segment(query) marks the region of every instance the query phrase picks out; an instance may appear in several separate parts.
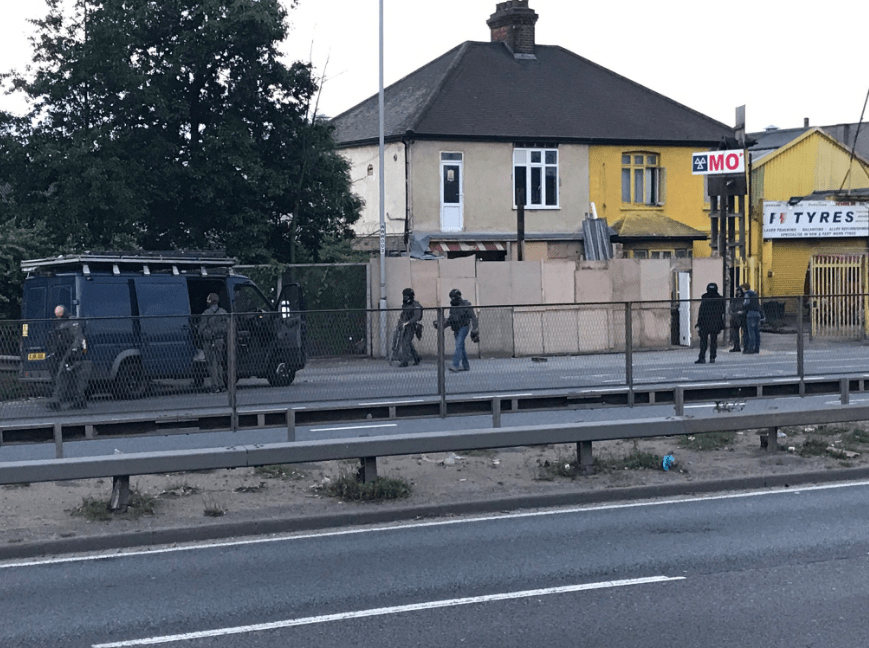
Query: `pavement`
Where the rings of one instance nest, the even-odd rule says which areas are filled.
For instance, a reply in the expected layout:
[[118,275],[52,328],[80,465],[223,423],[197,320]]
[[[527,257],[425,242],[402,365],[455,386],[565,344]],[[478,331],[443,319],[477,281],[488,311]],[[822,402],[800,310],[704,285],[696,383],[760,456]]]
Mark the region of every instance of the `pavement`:
[[[288,533],[464,515],[489,515],[503,512],[662,498],[689,497],[718,492],[789,488],[805,485],[869,479],[869,434],[864,448],[854,434],[864,423],[845,428],[794,428],[781,431],[779,452],[769,452],[761,446],[759,431],[738,432],[726,446],[712,451],[695,448],[692,439],[666,437],[638,441],[608,441],[594,444],[595,468],[591,472],[565,477],[576,458],[575,445],[535,446],[460,454],[418,455],[378,459],[378,475],[401,480],[413,489],[408,499],[351,504],[327,495],[323,489],[342,475],[355,473],[356,463],[347,461],[132,477],[131,484],[140,504],[123,513],[110,514],[98,521],[79,514],[88,503],[103,511],[111,493],[111,479],[45,483],[0,487],[0,560],[17,560],[31,557]],[[669,454],[676,462],[668,471],[659,462],[642,469],[630,466],[630,457],[653,457],[656,463]],[[803,448],[821,438],[822,455],[803,453]],[[823,453],[824,443],[832,452]]]

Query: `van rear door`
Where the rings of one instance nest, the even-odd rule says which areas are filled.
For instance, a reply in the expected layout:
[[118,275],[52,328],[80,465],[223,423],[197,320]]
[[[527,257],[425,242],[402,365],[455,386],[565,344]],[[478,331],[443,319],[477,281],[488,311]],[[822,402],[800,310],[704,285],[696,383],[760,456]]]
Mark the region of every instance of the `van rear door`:
[[186,279],[181,276],[151,276],[135,277],[135,290],[140,324],[142,365],[147,377],[189,377],[195,352],[190,321],[190,307]]

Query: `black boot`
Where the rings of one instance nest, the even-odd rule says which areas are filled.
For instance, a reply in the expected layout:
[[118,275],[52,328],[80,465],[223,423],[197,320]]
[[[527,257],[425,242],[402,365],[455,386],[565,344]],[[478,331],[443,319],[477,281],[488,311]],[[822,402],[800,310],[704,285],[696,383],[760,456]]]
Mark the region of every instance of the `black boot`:
[[699,359],[695,361],[695,364],[705,364],[705,359],[702,357],[699,358]]

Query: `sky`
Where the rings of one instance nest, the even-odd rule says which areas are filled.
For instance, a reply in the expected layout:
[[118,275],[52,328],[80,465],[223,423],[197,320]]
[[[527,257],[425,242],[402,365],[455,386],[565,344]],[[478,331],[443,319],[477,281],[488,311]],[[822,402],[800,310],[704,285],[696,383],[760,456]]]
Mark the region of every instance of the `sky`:
[[[767,0],[733,0],[721,5],[693,0],[623,1],[529,0],[537,14],[536,43],[558,45],[725,124],[734,126],[736,106],[746,105],[746,129],[752,133],[770,127],[793,128],[802,126],[807,117],[811,126],[858,122],[869,90],[869,70],[859,28],[869,17],[869,6],[862,0],[828,0],[823,5],[823,24],[818,25],[818,12]],[[379,81],[379,32],[380,0],[300,0],[297,7],[289,10],[290,35],[281,48],[288,60],[309,60],[324,79],[318,112],[333,117],[377,93]],[[496,0],[383,0],[384,30],[384,84],[388,86],[466,40],[488,42],[491,38],[486,21],[496,9]],[[31,58],[26,20],[46,13],[43,0],[5,0],[0,28],[0,71],[23,68]],[[0,95],[0,108],[18,113],[25,109],[24,102]]]

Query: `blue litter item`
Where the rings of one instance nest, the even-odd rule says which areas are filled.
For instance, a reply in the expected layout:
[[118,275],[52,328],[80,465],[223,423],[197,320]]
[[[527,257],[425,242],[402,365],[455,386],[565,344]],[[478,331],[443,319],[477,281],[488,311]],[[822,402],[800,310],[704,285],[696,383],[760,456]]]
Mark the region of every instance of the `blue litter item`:
[[667,455],[663,458],[662,466],[664,471],[668,471],[675,463],[675,457],[671,454]]

